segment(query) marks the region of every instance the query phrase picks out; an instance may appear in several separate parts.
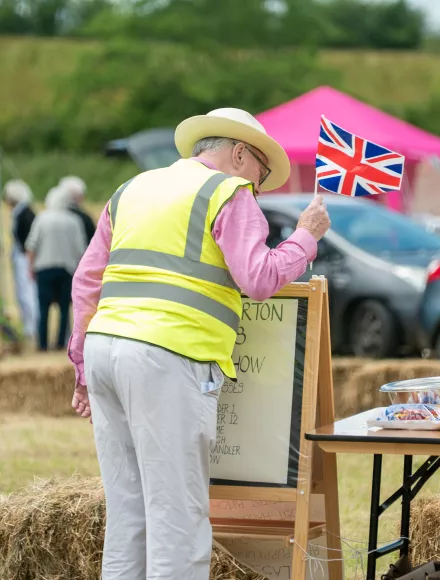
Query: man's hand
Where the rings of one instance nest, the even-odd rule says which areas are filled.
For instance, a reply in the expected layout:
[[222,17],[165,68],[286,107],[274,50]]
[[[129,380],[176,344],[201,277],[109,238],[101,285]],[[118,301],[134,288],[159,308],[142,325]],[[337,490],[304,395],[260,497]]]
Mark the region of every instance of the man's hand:
[[75,389],[72,401],[72,406],[76,411],[77,414],[84,418],[90,417],[90,422],[92,422],[91,418],[91,414],[90,403],[89,401],[87,387],[82,385],[78,384]]
[[327,210],[321,195],[317,195],[309,205],[302,213],[298,221],[297,228],[303,228],[309,231],[315,238],[318,242],[322,238],[329,228],[331,224]]

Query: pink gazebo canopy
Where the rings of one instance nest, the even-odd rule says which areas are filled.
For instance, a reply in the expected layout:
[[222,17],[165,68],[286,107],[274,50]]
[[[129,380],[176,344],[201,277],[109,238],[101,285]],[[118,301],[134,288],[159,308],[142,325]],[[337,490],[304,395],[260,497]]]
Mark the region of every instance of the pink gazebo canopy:
[[343,128],[360,136],[404,155],[408,161],[418,162],[427,157],[440,154],[440,138],[407,123],[330,87],[324,86],[315,89],[289,102],[257,115],[258,120],[263,124],[267,132],[283,146],[292,162],[300,164],[314,164],[318,140],[321,114],[325,116]]
[[385,203],[397,211],[407,211],[405,200],[414,183],[416,166],[421,160],[434,156],[440,156],[440,138],[407,123],[328,86],[323,86],[315,89],[293,100],[257,115],[258,120],[263,124],[268,134],[278,141],[285,149],[292,163],[292,172],[290,180],[279,191],[287,192],[299,191],[312,192],[314,188],[315,172],[315,159],[318,141],[321,114],[344,129],[392,150],[404,155],[406,159],[404,184],[402,190],[379,196],[373,196],[378,202]]

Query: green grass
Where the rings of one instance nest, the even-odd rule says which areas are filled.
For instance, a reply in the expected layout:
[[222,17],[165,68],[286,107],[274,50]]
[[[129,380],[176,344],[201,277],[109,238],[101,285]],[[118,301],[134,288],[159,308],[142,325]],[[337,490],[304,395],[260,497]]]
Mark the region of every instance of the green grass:
[[[0,419],[0,494],[6,494],[32,483],[34,477],[47,478],[55,476],[68,477],[75,473],[84,476],[99,476],[99,471],[94,447],[92,427],[87,420],[76,418],[55,419],[42,417],[7,416]],[[372,468],[372,456],[340,455],[338,459],[341,524],[342,537],[366,543],[368,538],[370,487]],[[403,458],[394,456],[384,457],[384,466],[383,499],[400,485]],[[382,520],[380,531],[380,541],[388,541],[398,536],[399,501]],[[440,481],[435,477],[422,492],[425,496],[433,493],[440,494]],[[352,580],[356,567],[356,560],[348,560],[346,564],[346,578]],[[379,561],[378,569],[382,574],[388,564],[397,558],[393,555]],[[353,553],[346,547],[345,556],[350,557]],[[366,549],[366,545],[355,545],[360,550]]]
[[16,118],[18,123],[20,118],[27,117],[31,113],[50,113],[56,88],[61,88],[66,78],[76,69],[82,58],[87,56],[99,50],[99,43],[91,41],[84,42],[60,39],[23,37],[1,37],[0,38],[0,119]]
[[94,447],[92,427],[89,422],[75,417],[64,419],[57,419],[45,417],[31,417],[9,415],[0,419],[0,494],[5,494],[26,486],[32,482],[34,477],[47,478],[58,476],[67,476],[77,473],[84,476],[94,476],[99,475],[99,471]]
[[[67,80],[84,58],[100,53],[102,45],[99,41],[63,39],[56,38],[0,37],[0,118],[13,117],[19,119],[30,111],[37,111],[50,113],[54,95],[58,89],[69,90]],[[440,71],[438,54],[422,52],[394,51],[353,51],[323,51],[318,55],[321,62],[339,72],[342,78],[345,89],[362,96],[367,100],[375,104],[416,104],[427,99],[428,95],[440,92]],[[120,98],[120,94],[116,93],[112,95],[105,92],[103,106],[109,106]],[[296,53],[292,50],[292,58]]]
[[[143,82],[148,84],[149,76],[136,77],[136,62],[119,63],[112,69],[112,55],[105,52],[106,45],[99,41],[62,39],[58,38],[0,37],[0,147],[6,140],[14,153],[7,152],[13,163],[6,162],[2,180],[19,175],[29,182],[40,200],[62,175],[73,173],[82,176],[89,185],[89,200],[106,201],[118,185],[136,173],[137,169],[131,161],[105,158],[98,150],[92,153],[38,152],[39,147],[50,146],[52,133],[56,149],[57,137],[70,124],[69,134],[72,141],[63,141],[62,147],[75,148],[75,141],[86,125],[95,138],[94,143],[104,144],[107,138],[124,137],[116,132],[117,122],[106,133],[107,121],[123,120],[128,89],[144,78]],[[323,51],[317,55],[324,71],[335,71],[334,80],[336,86],[374,105],[403,115],[407,107],[422,107],[433,98],[440,97],[440,70],[438,54],[423,52]],[[84,70],[91,58],[97,58],[99,68],[96,72],[97,77],[88,76],[77,86],[77,70]],[[152,115],[156,115],[159,104],[152,101],[145,109],[145,117],[139,118],[139,130]],[[160,59],[165,45],[150,43],[147,48]],[[295,58],[295,51],[283,51],[282,58]],[[317,74],[316,84],[328,82],[329,75],[324,79]],[[72,111],[70,99],[72,95],[79,100]],[[88,91],[87,78],[95,89]],[[101,91],[96,88],[96,78],[102,86]],[[127,82],[123,82],[126,68],[128,76]],[[23,149],[34,151],[25,154]]]
[[321,62],[338,71],[341,76],[342,89],[375,106],[393,110],[397,112],[407,106],[416,106],[424,103],[434,96],[440,96],[440,76],[439,55],[425,52],[387,51],[380,52],[368,51],[356,51],[326,51],[320,54]]

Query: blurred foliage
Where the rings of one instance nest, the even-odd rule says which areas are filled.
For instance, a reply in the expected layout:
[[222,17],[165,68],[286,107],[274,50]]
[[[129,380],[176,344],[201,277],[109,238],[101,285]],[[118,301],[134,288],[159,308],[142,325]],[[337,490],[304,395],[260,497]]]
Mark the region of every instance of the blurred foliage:
[[[0,107],[4,99],[9,112],[0,114],[0,133],[2,146],[9,150],[48,150],[97,151],[110,139],[130,134],[141,129],[160,126],[172,127],[188,116],[222,106],[237,106],[255,113],[295,97],[321,83],[338,82],[338,74],[326,66],[320,65],[315,55],[309,50],[282,51],[219,51],[213,46],[201,51],[190,46],[165,43],[141,43],[118,39],[80,52],[75,64],[71,63],[64,71],[54,63],[57,74],[49,80],[52,90],[44,96],[47,104],[39,109],[24,106],[13,111],[11,99],[1,93],[10,89],[4,85],[0,90]],[[23,66],[20,68],[21,102],[32,101],[32,93],[23,93]],[[9,72],[14,76],[16,67]]]
[[404,0],[396,0],[391,2],[373,3],[367,0],[334,0],[325,3],[323,15],[327,23],[324,46],[340,48],[410,49],[415,49],[421,46],[424,36],[424,25],[423,14],[412,7]]
[[222,106],[242,107],[254,114],[291,99],[319,85],[329,84],[376,106],[395,111],[401,117],[440,134],[439,122],[440,71],[435,54],[404,50],[429,46],[435,49],[435,37],[425,38],[423,17],[405,0],[386,0],[379,2],[359,0],[0,0],[0,144],[9,151],[37,152],[46,151],[97,152],[111,139],[126,136],[138,130],[161,126],[173,127],[185,117]]
[[124,137],[142,129],[162,126],[173,127],[185,117],[206,112],[220,106],[238,106],[257,113],[291,99],[317,86],[327,84],[439,134],[440,112],[435,104],[440,97],[440,71],[437,54],[403,51],[316,51],[312,48],[290,49],[241,49],[219,50],[215,44],[202,49],[185,44],[152,41],[142,42],[118,38],[110,41],[0,37],[0,144],[8,151],[99,151],[109,139]]
[[82,177],[88,185],[87,200],[92,201],[107,201],[118,187],[135,175],[139,173],[139,169],[129,158],[123,159],[106,158],[98,153],[77,154],[66,152],[43,152],[30,154],[22,153],[8,154],[4,160],[2,178],[3,183],[12,178],[22,178],[31,185],[34,195],[37,200],[43,201],[49,189],[58,183],[61,177],[68,175],[77,175]]
[[387,0],[372,3],[366,0],[134,0],[115,1],[109,0],[0,0],[0,34],[29,34],[46,36],[61,35],[81,35],[107,39],[116,37],[144,40],[165,40],[205,47],[207,42],[235,48],[266,47],[272,48],[313,45],[322,47],[373,48],[386,48],[407,49],[420,47],[424,34],[424,21],[421,13],[410,5],[407,0]]

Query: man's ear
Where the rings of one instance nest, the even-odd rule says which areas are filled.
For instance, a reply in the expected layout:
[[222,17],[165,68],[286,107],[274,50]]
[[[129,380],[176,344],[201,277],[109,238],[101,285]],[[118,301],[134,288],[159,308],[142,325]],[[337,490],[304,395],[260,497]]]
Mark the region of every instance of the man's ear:
[[244,158],[245,147],[243,143],[237,143],[234,147],[232,154],[233,156],[233,164],[234,168],[239,169],[241,168],[243,164]]

